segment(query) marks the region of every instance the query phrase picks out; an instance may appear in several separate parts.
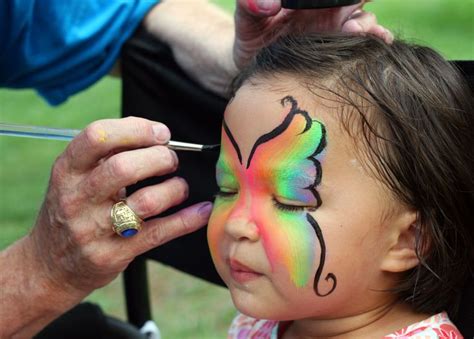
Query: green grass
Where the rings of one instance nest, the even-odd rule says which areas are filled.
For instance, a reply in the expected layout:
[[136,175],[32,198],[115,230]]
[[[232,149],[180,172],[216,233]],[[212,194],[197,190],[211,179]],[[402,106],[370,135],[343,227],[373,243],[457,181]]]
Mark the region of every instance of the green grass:
[[366,6],[367,10],[372,11],[377,14],[378,21],[393,31],[399,37],[431,47],[442,53],[448,59],[470,60],[474,58],[474,0],[419,0],[415,1],[401,0],[376,0]]
[[[163,333],[164,338],[225,338],[226,329],[235,311],[226,290],[215,287],[158,264],[150,263],[150,279],[154,316]],[[65,147],[63,142],[0,137],[0,153],[2,161],[0,167],[0,225],[2,232],[0,239],[0,249],[27,233],[33,223],[46,189],[51,165]],[[366,7],[377,14],[379,21],[404,38],[432,46],[451,59],[474,59],[474,0],[421,0],[415,1],[401,0],[386,0],[372,2]],[[0,121],[72,128],[82,128],[92,121],[101,118],[119,117],[120,108],[120,82],[115,79],[104,79],[94,86],[71,99],[66,103],[56,108],[49,107],[32,91],[0,90]],[[106,312],[125,319],[121,279],[116,279],[112,284],[93,293],[88,299],[98,302]],[[233,10],[234,0],[215,0],[228,10]]]
[[[67,143],[61,141],[35,140],[23,138],[14,138],[0,137],[0,152],[2,161],[0,169],[0,214],[2,218],[2,235],[0,239],[0,248],[4,247],[14,239],[20,237],[32,224],[36,213],[40,206],[48,181],[50,168],[56,157],[62,152]],[[0,94],[0,121],[12,123],[40,125],[71,128],[82,128],[95,119],[119,116],[120,94],[120,81],[113,79],[106,79],[57,108],[50,107],[32,91],[27,90],[17,91],[1,89]]]

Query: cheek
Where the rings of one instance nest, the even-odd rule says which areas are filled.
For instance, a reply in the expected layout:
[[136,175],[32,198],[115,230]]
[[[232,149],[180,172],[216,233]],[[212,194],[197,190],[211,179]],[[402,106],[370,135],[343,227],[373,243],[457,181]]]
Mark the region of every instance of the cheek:
[[313,280],[314,263],[316,246],[315,234],[311,226],[306,219],[305,213],[296,213],[278,212],[274,211],[271,213],[260,213],[261,217],[259,223],[265,250],[274,273],[282,265],[286,270],[292,283],[297,287],[303,287]]
[[219,248],[218,244],[221,243],[224,236],[224,227],[225,223],[229,216],[230,212],[230,208],[226,208],[226,204],[217,201],[214,203],[214,207],[208,223],[207,234],[208,243],[211,255],[214,262],[216,264],[220,263]]

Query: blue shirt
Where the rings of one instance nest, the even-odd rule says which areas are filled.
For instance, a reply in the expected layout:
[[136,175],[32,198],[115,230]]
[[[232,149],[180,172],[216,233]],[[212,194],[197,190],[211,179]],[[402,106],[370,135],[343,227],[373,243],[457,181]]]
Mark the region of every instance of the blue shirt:
[[159,0],[0,0],[0,87],[23,88],[34,88],[52,105],[60,104],[70,96],[88,87],[110,71],[117,59],[123,44],[132,34],[148,11]]

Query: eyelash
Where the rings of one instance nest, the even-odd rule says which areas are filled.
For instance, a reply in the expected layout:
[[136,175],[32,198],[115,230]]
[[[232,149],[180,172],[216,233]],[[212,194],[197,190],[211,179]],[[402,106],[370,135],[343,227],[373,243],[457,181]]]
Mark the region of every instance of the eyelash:
[[[272,201],[273,205],[278,209],[282,211],[289,212],[300,212],[305,210],[309,208],[305,206],[301,206],[284,204],[280,202],[274,197],[273,196]],[[228,192],[220,190],[213,196],[216,198],[230,198],[237,194],[237,192]]]
[[274,197],[273,196],[272,201],[273,203],[276,208],[283,211],[288,212],[299,212],[303,211],[307,209],[307,207],[303,206],[292,205],[284,204],[280,202]]
[[237,192],[228,192],[220,190],[218,192],[214,194],[214,197],[217,198],[228,198],[233,196],[237,194]]

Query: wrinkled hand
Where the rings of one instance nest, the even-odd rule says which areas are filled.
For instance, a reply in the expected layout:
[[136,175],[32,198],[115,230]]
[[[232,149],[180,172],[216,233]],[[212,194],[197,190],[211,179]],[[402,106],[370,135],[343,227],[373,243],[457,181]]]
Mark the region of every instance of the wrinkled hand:
[[[162,145],[170,139],[169,129],[162,124],[138,118],[97,121],[86,128],[69,144],[66,150],[57,160],[53,168],[49,188],[35,227],[30,236],[37,257],[50,282],[61,286],[70,293],[77,291],[87,293],[108,283],[124,270],[134,257],[181,235],[194,231],[207,223],[212,204],[208,202],[197,204],[165,217],[158,217],[145,222],[140,232],[132,238],[121,238],[112,231],[110,212],[114,203],[124,197],[124,188],[148,177],[163,175],[175,171],[178,165],[178,159],[175,152]],[[134,193],[126,199],[127,205],[142,219],[152,217],[185,200],[188,194],[188,186],[183,179],[175,177],[157,185],[143,188]]]
[[326,9],[296,10],[282,9],[280,0],[237,0],[237,6],[235,15],[236,29],[236,34],[234,46],[234,60],[238,68],[244,67],[260,48],[270,43],[278,37],[293,32],[322,32],[370,33],[377,35],[389,43],[393,40],[393,35],[382,26],[377,24],[377,20],[374,14],[361,10],[366,0],[356,5]]

